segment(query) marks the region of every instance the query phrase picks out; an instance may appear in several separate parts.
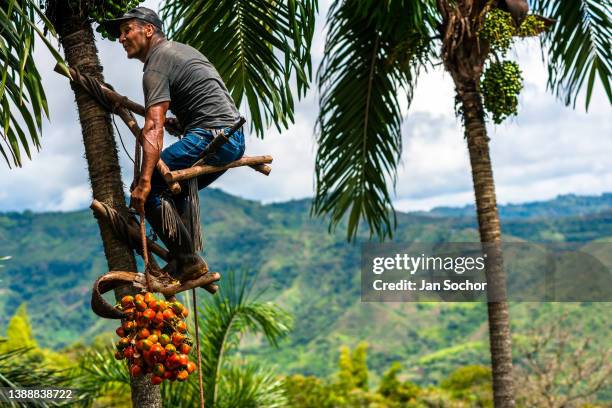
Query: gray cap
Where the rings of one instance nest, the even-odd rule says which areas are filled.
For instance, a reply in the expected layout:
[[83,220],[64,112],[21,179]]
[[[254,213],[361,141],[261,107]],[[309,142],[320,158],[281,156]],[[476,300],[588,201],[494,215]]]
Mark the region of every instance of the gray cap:
[[137,7],[127,12],[122,16],[118,18],[106,20],[101,23],[101,24],[109,34],[116,38],[120,37],[120,24],[128,20],[137,19],[152,24],[162,30],[163,30],[163,24],[157,13],[150,9],[145,7]]

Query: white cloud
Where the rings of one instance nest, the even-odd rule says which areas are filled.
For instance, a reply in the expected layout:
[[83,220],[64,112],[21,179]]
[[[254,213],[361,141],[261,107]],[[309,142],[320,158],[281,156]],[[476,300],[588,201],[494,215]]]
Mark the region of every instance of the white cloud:
[[62,195],[59,201],[55,203],[50,203],[49,208],[50,210],[65,211],[81,209],[89,205],[91,201],[91,194],[89,185],[85,184],[81,184],[67,189],[62,192]]
[[[565,107],[546,91],[546,72],[537,41],[531,41],[516,47],[516,55],[525,74],[525,88],[522,94],[519,116],[500,126],[490,126],[491,150],[499,202],[518,202],[551,198],[558,194],[571,192],[594,194],[612,190],[612,170],[608,160],[612,155],[610,105],[601,91],[595,95],[589,113],[585,114],[582,101],[575,110]],[[454,114],[454,91],[451,77],[440,66],[419,78],[412,105],[407,113],[403,129],[403,153],[398,175],[395,201],[398,209],[426,209],[439,205],[460,205],[474,201],[468,155],[461,126]],[[52,71],[54,64],[46,51],[39,46],[35,58],[40,65],[51,112],[51,122],[44,125],[43,149],[20,169],[9,170],[0,163],[0,211],[31,209],[36,211],[69,210],[86,206],[91,198],[74,96],[66,80]],[[313,131],[317,109],[317,93],[313,88],[306,99],[296,104],[296,123],[281,133],[271,129],[263,141],[250,134],[247,138],[247,155],[271,154],[274,158],[273,171],[268,178],[249,169],[231,170],[213,185],[238,196],[269,202],[312,196],[315,149]],[[142,100],[141,80],[142,68],[140,62],[126,59],[121,47],[109,41],[97,41],[106,80],[114,85],[117,90],[136,100]],[[313,58],[316,65],[323,56],[325,27],[323,23],[330,1],[320,3],[320,13],[313,45]],[[132,165],[119,145],[125,185],[129,185]],[[133,149],[133,137],[124,125],[117,120],[130,155]],[[144,4],[157,10],[158,0],[147,0]]]

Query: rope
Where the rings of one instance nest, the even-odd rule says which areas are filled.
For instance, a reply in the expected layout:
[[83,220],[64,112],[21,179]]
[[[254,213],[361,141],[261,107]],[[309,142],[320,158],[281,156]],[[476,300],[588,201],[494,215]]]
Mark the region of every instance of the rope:
[[117,133],[123,149],[125,153],[132,163],[135,163],[135,161],[128,152],[121,134],[117,125],[115,121],[114,115],[111,115],[111,118],[114,126]]
[[193,288],[192,291],[193,300],[194,318],[195,328],[196,348],[198,360],[198,375],[200,398],[200,407],[203,408],[205,407],[204,393],[202,373],[202,365],[200,348],[200,344],[198,322],[197,311],[196,292],[196,288]]
[[118,212],[104,202],[99,202],[104,208],[107,220],[115,236],[120,237],[125,240],[129,247],[137,251],[137,252],[141,250],[141,246],[142,244],[136,241],[129,232],[129,221]]
[[150,270],[149,257],[147,245],[146,230],[144,213],[140,213],[140,235],[142,242],[142,248],[143,254],[142,254],[145,265],[145,278],[147,291],[151,291],[152,282],[151,281],[151,277],[149,272]]
[[[87,90],[90,95],[106,110],[111,113],[116,114],[118,110],[122,106],[121,101],[113,104],[109,101],[105,94],[102,90],[100,81],[88,75],[81,74],[78,68],[74,66],[74,69],[76,74],[73,80],[78,83]],[[119,137],[121,144],[128,158],[134,163],[136,161],[131,157],[126,148],[121,134],[113,116],[111,119]],[[115,90],[109,83],[103,83],[108,89]],[[124,96],[123,101],[127,100],[128,98]]]

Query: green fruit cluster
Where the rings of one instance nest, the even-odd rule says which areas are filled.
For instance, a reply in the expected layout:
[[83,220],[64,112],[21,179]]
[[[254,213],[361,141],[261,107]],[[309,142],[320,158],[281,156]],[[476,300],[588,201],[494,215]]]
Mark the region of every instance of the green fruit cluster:
[[492,62],[484,73],[481,86],[485,109],[491,114],[494,123],[499,124],[503,122],[506,118],[517,114],[518,101],[518,97],[523,87],[523,80],[522,73],[517,63],[512,61]]
[[488,12],[479,31],[480,37],[485,40],[489,41],[492,51],[501,53],[503,56],[512,44],[514,34],[517,32],[511,14],[502,10],[496,8]]
[[[137,6],[145,0],[94,0],[91,8],[90,9],[89,17],[99,24],[105,20],[121,17],[126,12]],[[105,38],[113,39],[100,24],[96,30],[98,32]]]
[[533,15],[528,15],[523,21],[516,34],[521,37],[528,37],[537,36],[544,31],[545,27],[545,23],[537,17]]

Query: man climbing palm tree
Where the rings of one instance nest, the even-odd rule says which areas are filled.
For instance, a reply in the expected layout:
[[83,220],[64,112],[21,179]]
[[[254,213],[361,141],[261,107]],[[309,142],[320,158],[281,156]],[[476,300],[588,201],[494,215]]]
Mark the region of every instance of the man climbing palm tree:
[[[189,190],[183,186],[181,194],[172,196],[167,193],[167,186],[162,176],[154,167],[161,158],[171,170],[183,169],[193,165],[217,132],[233,125],[239,118],[239,113],[220,76],[212,64],[200,52],[185,44],[166,40],[161,20],[155,12],[145,7],[136,7],[119,18],[103,22],[108,33],[117,38],[125,50],[128,58],[135,58],[144,63],[143,86],[145,101],[145,122],[142,132],[143,157],[139,180],[133,182],[131,196],[131,206],[141,213],[145,212],[147,220],[169,250],[173,260],[167,268],[167,272],[182,281],[193,279],[207,272],[206,263],[195,253],[199,246],[199,228],[186,228],[192,224],[188,221],[189,205],[197,205],[197,199],[190,201]],[[222,165],[241,158],[245,149],[243,132],[239,130],[207,160],[209,164]],[[207,186],[220,176],[222,172],[200,176],[191,189],[191,194],[197,195],[197,191]],[[162,151],[164,125],[170,133],[184,135],[181,139]],[[166,120],[168,108],[177,116]],[[173,214],[176,209],[180,218]]]

